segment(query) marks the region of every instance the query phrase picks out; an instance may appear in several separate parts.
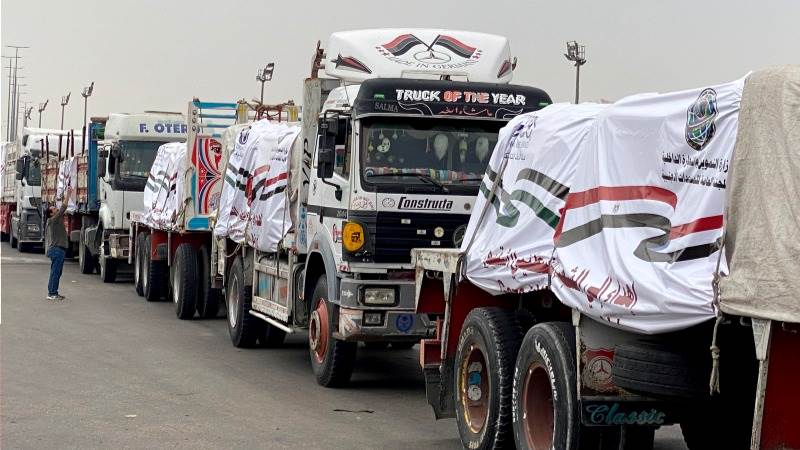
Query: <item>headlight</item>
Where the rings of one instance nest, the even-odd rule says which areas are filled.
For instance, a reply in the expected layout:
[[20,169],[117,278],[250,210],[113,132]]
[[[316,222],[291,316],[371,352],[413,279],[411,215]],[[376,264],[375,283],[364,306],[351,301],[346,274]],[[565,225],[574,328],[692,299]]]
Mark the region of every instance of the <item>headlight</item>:
[[27,230],[31,232],[38,232],[40,229],[39,225],[37,224],[27,224]]
[[356,252],[364,246],[365,242],[365,237],[363,228],[360,224],[353,222],[345,222],[342,231],[342,241],[344,249],[349,252]]
[[366,288],[364,291],[364,303],[370,305],[395,305],[395,289],[391,288]]

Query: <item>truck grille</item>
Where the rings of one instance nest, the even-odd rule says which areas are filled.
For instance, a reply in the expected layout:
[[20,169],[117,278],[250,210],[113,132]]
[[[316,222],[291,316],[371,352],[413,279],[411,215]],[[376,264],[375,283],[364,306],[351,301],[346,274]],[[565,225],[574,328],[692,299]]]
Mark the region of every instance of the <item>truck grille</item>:
[[[411,261],[410,250],[414,248],[455,248],[453,237],[456,230],[462,226],[466,227],[470,216],[465,214],[415,213],[380,212],[378,211],[374,230],[369,230],[374,238],[374,256],[373,261],[377,263],[407,263]],[[443,228],[444,232],[442,238],[437,238],[434,233],[437,227]]]

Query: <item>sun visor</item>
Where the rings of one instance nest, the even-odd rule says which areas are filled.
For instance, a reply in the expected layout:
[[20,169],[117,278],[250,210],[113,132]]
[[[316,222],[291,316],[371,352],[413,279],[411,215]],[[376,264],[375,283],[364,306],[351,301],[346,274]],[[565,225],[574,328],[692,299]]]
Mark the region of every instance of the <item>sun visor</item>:
[[352,82],[375,78],[414,78],[431,79],[446,75],[458,79],[476,82],[507,83],[511,81],[513,73],[513,64],[508,39],[499,35],[451,30],[425,29],[374,29],[368,30],[337,32],[331,35],[326,53],[325,71],[328,76]]

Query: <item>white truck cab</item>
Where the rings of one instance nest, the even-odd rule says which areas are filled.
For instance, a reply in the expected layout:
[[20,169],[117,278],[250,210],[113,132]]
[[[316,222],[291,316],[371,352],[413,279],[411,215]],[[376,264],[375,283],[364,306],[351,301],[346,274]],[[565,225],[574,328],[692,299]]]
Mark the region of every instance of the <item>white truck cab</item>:
[[101,275],[104,281],[114,281],[117,265],[128,260],[128,243],[129,215],[132,210],[140,209],[143,199],[143,191],[159,146],[168,142],[185,141],[187,129],[185,118],[181,113],[157,112],[146,112],[137,114],[110,114],[105,125],[104,138],[99,144],[100,148],[98,162],[98,197],[100,204],[97,224],[86,228],[86,239],[97,251]]

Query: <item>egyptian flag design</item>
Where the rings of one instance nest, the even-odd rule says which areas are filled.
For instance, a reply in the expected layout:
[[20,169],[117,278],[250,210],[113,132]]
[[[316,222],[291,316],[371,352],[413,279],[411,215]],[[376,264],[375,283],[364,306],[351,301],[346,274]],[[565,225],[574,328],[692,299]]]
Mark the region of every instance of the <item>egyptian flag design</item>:
[[412,34],[405,34],[399,36],[387,43],[382,45],[382,47],[395,56],[399,56],[405,54],[415,46],[420,44],[425,45],[424,42]]
[[444,35],[439,35],[434,41],[432,45],[438,45],[446,48],[452,52],[464,58],[468,58],[472,56],[477,49],[466,44],[450,36]]

